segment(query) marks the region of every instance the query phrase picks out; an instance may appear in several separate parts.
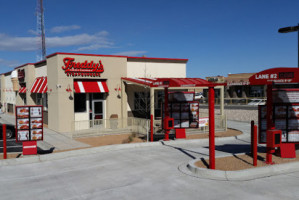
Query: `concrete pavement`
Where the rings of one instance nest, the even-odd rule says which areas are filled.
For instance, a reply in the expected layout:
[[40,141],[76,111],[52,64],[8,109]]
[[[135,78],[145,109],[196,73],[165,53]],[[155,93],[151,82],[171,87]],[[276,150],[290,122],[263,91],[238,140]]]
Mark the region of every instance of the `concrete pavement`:
[[[111,145],[89,154],[84,154],[66,158],[19,165],[0,166],[0,191],[1,199],[51,199],[73,200],[78,199],[141,199],[145,200],[154,199],[231,199],[229,200],[240,199],[248,200],[256,199],[260,200],[265,199],[277,200],[286,199],[299,199],[299,193],[298,189],[299,179],[299,172],[288,173],[276,176],[268,177],[247,181],[221,181],[204,179],[188,175],[180,171],[180,166],[184,165],[194,158],[198,158],[207,155],[207,141],[203,140],[197,142],[193,141],[188,143],[181,141],[173,141],[162,144],[157,142],[148,146],[131,146],[134,144],[122,145]],[[217,151],[216,156],[223,156],[230,153]],[[216,145],[226,144],[227,141],[224,142],[217,140]]]
[[[33,156],[16,159],[0,160],[0,176],[4,175],[9,182],[13,182],[20,179],[36,179],[41,182],[42,177],[49,177],[53,178],[58,176],[55,172],[64,174],[83,173],[94,173],[85,171],[88,169],[94,170],[102,175],[106,172],[111,175],[111,178],[117,180],[120,176],[112,176],[110,163],[108,166],[102,163],[108,161],[120,166],[118,169],[124,172],[133,168],[141,174],[135,174],[141,180],[148,178],[147,169],[144,171],[138,167],[144,168],[151,167],[159,173],[167,180],[165,184],[171,184],[169,178],[164,176],[164,168],[170,169],[169,173],[175,173],[180,172],[179,178],[185,179],[184,176],[196,177],[202,180],[202,178],[210,178],[215,179],[216,172],[209,176],[205,172],[205,176],[194,173],[187,169],[187,164],[197,159],[204,157],[208,157],[209,152],[208,145],[208,139],[203,139],[199,140],[178,140],[174,141],[134,144],[110,145],[108,146],[84,149],[64,152],[44,155]],[[246,123],[229,121],[227,126],[243,131],[242,135],[236,137],[220,138],[216,138],[216,157],[228,156],[240,153],[249,152],[250,136],[250,124]],[[298,171],[298,164],[292,164],[294,167],[285,167],[282,169],[271,169],[266,172],[264,168],[255,172],[250,171],[245,173],[245,175],[249,174],[254,176],[244,178],[244,173],[240,175],[230,174],[224,173],[223,178],[216,178],[219,180],[247,180],[274,175],[279,175],[288,180],[289,178],[287,174],[291,173],[299,176]],[[95,198],[95,196],[80,193],[80,198],[75,195],[74,199],[81,199],[81,197]],[[25,168],[24,174],[14,172],[13,176],[9,170],[21,170]],[[49,165],[52,167],[48,171],[39,170],[40,168]],[[62,168],[60,169],[52,168],[55,162]],[[81,161],[88,163],[82,167],[77,163]],[[125,173],[114,171],[114,173],[127,177]],[[72,139],[63,135],[66,141]],[[144,160],[143,156],[147,156],[149,160]],[[299,179],[295,179],[294,182],[298,184]],[[122,155],[124,158],[119,158],[118,154]],[[54,131],[52,138],[57,135]],[[299,196],[294,190],[295,197]],[[62,137],[59,134],[56,140]],[[27,166],[32,166],[32,169],[28,169]],[[9,121],[9,117],[3,120]],[[262,172],[262,176],[256,176]],[[103,187],[100,183],[98,186],[101,188]],[[6,197],[18,197],[9,195]],[[5,172],[6,168],[8,170],[7,175]],[[125,183],[125,186],[116,186],[119,187],[127,187]],[[96,159],[100,163],[95,163]],[[73,187],[78,187],[78,183]],[[189,190],[185,188],[187,194]],[[132,179],[125,180],[130,182]],[[140,175],[145,172],[144,176]],[[101,157],[100,161],[97,157]],[[171,196],[176,199],[176,196]],[[134,197],[129,195],[130,198]],[[151,173],[155,173],[153,170]],[[164,181],[164,179],[158,181]]]

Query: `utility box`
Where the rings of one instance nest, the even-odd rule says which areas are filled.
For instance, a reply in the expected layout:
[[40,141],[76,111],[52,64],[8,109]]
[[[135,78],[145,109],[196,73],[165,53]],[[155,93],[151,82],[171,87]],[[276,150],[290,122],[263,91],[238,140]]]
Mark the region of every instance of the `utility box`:
[[164,128],[165,130],[169,130],[174,128],[174,118],[170,118],[168,117],[164,119]]
[[282,132],[281,130],[277,130],[273,129],[274,130],[267,130],[267,138],[266,136],[267,143],[267,147],[273,148],[278,147],[280,147],[281,143],[281,138]]

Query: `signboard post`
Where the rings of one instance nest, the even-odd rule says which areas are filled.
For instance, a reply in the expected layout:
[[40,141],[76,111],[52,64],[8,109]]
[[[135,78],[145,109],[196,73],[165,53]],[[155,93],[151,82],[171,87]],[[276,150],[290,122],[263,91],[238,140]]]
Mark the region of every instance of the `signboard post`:
[[43,107],[41,106],[16,106],[16,142],[23,142],[23,154],[26,155],[30,155],[37,154],[37,148],[36,141],[43,140]]

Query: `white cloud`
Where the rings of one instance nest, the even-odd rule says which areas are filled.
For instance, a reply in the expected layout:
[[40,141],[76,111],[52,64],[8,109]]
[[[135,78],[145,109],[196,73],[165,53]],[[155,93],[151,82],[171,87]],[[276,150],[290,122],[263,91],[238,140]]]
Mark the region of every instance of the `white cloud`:
[[55,33],[59,33],[67,31],[76,30],[80,29],[81,27],[77,25],[72,25],[68,26],[59,26],[53,27],[50,31],[50,32]]
[[126,51],[124,52],[115,53],[112,55],[117,55],[132,56],[143,55],[148,52],[146,51]]
[[0,50],[9,51],[32,51],[36,49],[37,49],[37,37],[12,37],[5,34],[0,34]]
[[30,29],[29,31],[28,29],[28,33],[29,33],[36,36],[38,35],[38,32],[35,30]]
[[[108,31],[102,31],[95,34],[81,34],[68,36],[58,37],[60,36],[54,37],[46,37],[46,47],[49,48],[62,47],[79,46],[77,50],[96,50],[100,48],[112,48],[114,44],[108,38]],[[33,51],[38,49],[38,41],[41,39],[38,37],[14,37],[4,34],[0,34],[0,50],[7,51]]]
[[0,58],[0,66],[9,67],[15,68],[16,67],[20,65],[19,61],[13,60],[7,60]]

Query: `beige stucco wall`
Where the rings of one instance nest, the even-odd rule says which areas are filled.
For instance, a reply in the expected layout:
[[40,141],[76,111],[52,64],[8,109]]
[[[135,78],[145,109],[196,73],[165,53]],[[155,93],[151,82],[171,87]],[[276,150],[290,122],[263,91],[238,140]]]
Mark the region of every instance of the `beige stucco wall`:
[[[74,79],[99,79],[108,80],[106,81],[109,91],[106,99],[105,118],[109,119],[112,114],[117,114],[119,118],[127,116],[122,116],[121,99],[117,98],[118,91],[113,90],[121,86],[121,78],[126,76],[127,61],[125,57],[105,57],[82,55],[65,55],[59,54],[47,59],[48,91],[53,90],[48,93],[49,128],[61,132],[69,132],[74,130],[74,123],[76,119],[85,120],[89,120],[89,115],[86,113],[80,114],[74,113],[74,90],[71,94],[65,90],[69,87],[73,88]],[[75,58],[74,62],[78,62],[93,61],[97,64],[100,59],[104,67],[104,71],[101,75],[101,77],[77,77],[67,76],[62,68],[64,66],[63,59],[66,57]]]
[[[26,65],[17,69],[18,70],[23,70],[23,68],[25,72],[25,76],[24,83],[26,83],[26,93],[24,94],[19,94],[17,91],[16,100],[16,105],[25,105],[23,98],[22,99],[21,95],[24,96],[25,94],[27,103],[26,105],[36,105],[35,100],[35,94],[31,94],[30,91],[32,86],[34,82],[36,77],[35,76],[35,67],[33,64],[29,64],[27,65]],[[20,84],[19,87],[20,89]]]
[[13,90],[13,85],[11,80],[11,76],[12,75],[9,74],[5,75],[5,88],[4,86],[5,92],[5,100],[4,98],[5,103],[7,103],[15,105],[16,103],[16,95],[14,91]]
[[35,66],[31,64],[26,66],[25,67],[25,79],[27,92],[26,93],[27,105],[36,105],[35,100],[35,94],[31,94],[30,91],[32,87],[36,77],[35,76]]
[[[1,74],[1,102],[3,106],[5,101],[6,96],[4,91],[5,87],[5,75],[3,74]],[[4,109],[5,108],[2,108],[2,112]]]
[[47,65],[43,65],[45,66],[40,66],[35,68],[35,77],[43,77],[41,76],[46,77],[47,75]]
[[174,78],[172,77],[181,78],[185,78],[186,76],[186,63],[177,63],[157,62],[140,62],[128,61],[127,66],[128,64],[128,72],[127,77],[147,77],[145,78],[154,77],[158,78],[161,77],[169,77]]

